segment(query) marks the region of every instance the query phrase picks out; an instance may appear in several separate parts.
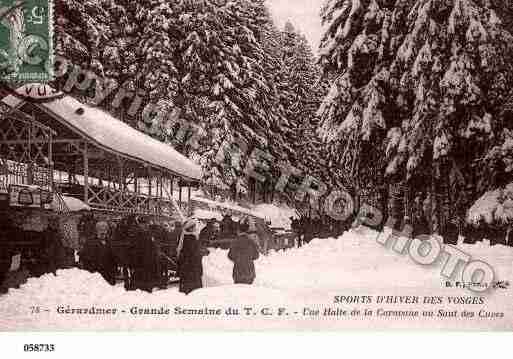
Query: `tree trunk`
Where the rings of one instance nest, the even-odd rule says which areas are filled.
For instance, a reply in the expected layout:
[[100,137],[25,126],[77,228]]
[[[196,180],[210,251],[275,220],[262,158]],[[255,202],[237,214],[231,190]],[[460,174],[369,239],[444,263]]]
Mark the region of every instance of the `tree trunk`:
[[389,216],[392,217],[395,222],[394,229],[401,230],[405,212],[405,187],[403,182],[396,182],[389,185],[389,210],[390,208]]
[[430,192],[431,208],[431,232],[434,234],[440,234],[440,219],[439,200],[437,194],[437,177],[438,179],[437,173],[437,169],[433,165],[431,180]]
[[440,172],[440,176],[438,182],[438,193],[437,197],[439,201],[439,205],[440,209],[439,216],[440,232],[442,235],[445,234],[448,222],[452,220],[455,213],[453,213],[452,208],[452,203],[450,191],[449,168],[448,164],[444,163],[441,167]]

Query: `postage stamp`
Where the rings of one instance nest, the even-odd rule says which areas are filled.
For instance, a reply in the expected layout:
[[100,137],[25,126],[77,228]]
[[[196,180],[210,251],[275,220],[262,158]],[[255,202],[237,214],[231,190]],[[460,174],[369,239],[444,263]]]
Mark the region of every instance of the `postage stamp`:
[[51,80],[53,72],[53,53],[52,0],[1,0],[0,5],[0,78],[13,82],[46,82]]

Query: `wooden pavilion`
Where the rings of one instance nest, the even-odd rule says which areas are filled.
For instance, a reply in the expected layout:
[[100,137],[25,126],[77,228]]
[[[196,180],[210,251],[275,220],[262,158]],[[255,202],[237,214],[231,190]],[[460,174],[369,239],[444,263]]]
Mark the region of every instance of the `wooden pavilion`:
[[[94,210],[126,214],[130,213],[168,217],[184,217],[193,213],[190,205],[191,187],[197,186],[202,176],[201,168],[170,146],[143,133],[118,120],[106,112],[83,103],[68,95],[56,91],[47,85],[30,84],[23,86],[16,91],[20,96],[8,95],[2,99],[2,105],[6,108],[0,118],[0,191],[5,192],[17,185],[36,185],[49,191],[80,199]],[[189,189],[184,195],[183,188]]]

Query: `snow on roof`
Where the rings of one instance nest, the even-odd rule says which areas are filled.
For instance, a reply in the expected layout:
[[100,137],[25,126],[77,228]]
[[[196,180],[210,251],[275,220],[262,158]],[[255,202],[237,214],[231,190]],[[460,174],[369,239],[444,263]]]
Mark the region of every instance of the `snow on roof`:
[[265,219],[262,215],[251,210],[240,206],[234,203],[228,202],[222,202],[216,201],[201,197],[195,196],[191,196],[191,200],[199,202],[206,204],[210,208],[216,209],[222,211],[226,210],[230,211],[234,211],[251,216],[260,218]]
[[71,212],[76,212],[86,210],[91,210],[91,207],[79,199],[67,196],[63,196],[63,199],[65,203]]
[[[60,97],[54,97],[45,102],[35,103],[38,107],[52,115],[69,127],[103,148],[120,154],[170,171],[187,179],[197,181],[202,178],[201,167],[196,164],[169,145],[159,141],[133,128],[127,124],[118,120],[111,115],[97,108],[84,104],[68,95]],[[16,107],[24,103],[23,99],[10,95],[1,100],[11,107]],[[27,97],[27,89],[34,84],[21,86],[16,92]],[[82,114],[76,113],[79,108],[84,109]]]
[[297,218],[298,216],[295,210],[289,207],[284,205],[280,206],[273,204],[261,204],[253,208],[253,212],[257,213],[259,216],[271,221],[271,226],[276,227],[280,227],[286,230],[291,230],[291,222],[290,217]]
[[214,218],[219,221],[221,221],[223,217],[221,213],[219,212],[198,208],[194,210],[193,217],[194,217],[201,220],[206,220]]

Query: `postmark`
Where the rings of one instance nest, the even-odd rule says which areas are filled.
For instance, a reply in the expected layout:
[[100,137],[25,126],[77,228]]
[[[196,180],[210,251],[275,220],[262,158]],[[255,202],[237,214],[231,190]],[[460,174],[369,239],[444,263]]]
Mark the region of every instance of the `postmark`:
[[53,5],[52,0],[1,0],[0,5],[0,78],[5,81],[22,83],[31,82],[49,82],[53,76]]

